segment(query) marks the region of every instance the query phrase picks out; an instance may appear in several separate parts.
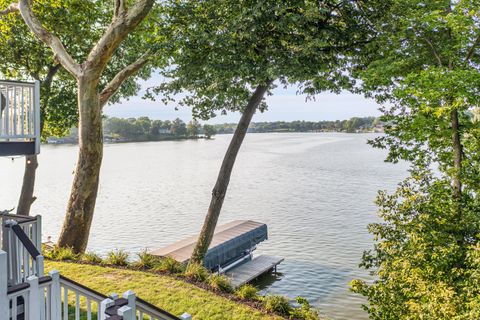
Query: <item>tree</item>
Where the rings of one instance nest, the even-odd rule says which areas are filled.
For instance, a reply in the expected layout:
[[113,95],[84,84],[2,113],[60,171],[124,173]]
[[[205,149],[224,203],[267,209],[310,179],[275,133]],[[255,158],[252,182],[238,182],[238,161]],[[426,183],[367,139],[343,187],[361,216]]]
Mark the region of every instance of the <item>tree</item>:
[[385,221],[368,226],[376,241],[373,250],[364,253],[362,265],[377,277],[371,285],[359,280],[352,282],[353,290],[367,297],[369,305],[365,307],[372,319],[475,319],[480,316],[480,292],[478,285],[480,219],[478,215],[480,171],[479,151],[480,141],[479,123],[470,112],[479,104],[480,72],[480,22],[477,1],[441,1],[427,2],[412,0],[408,1],[386,1],[379,4],[384,15],[376,22],[377,37],[369,46],[369,52],[360,60],[355,71],[363,81],[363,90],[381,102],[388,102],[392,106],[383,108],[386,134],[371,142],[374,146],[389,150],[387,162],[407,161],[411,164],[410,175],[392,195],[382,191],[377,199],[380,217]]
[[211,139],[211,137],[217,133],[217,131],[215,127],[211,125],[205,124],[204,123],[203,129],[205,136],[207,139]]
[[[0,20],[0,73],[3,77],[26,81],[39,80],[41,89],[41,131],[43,139],[50,136],[62,136],[68,134],[71,127],[78,125],[78,110],[76,100],[76,83],[56,59],[52,51],[44,43],[37,41],[35,35],[30,32],[22,17],[13,10],[11,14],[3,15]],[[85,48],[91,48],[97,39],[100,31],[110,23],[108,13],[110,5],[100,1],[94,2],[76,1],[72,2],[62,1],[52,1],[37,0],[38,5],[33,8],[37,14],[42,15],[42,22],[47,29],[59,28],[63,32],[57,36],[68,47],[76,46],[77,50],[73,53],[74,59],[80,59],[86,55]],[[35,176],[38,165],[37,156],[26,156],[24,178],[16,214],[29,215],[31,206],[35,200],[34,193]],[[124,63],[138,58],[138,53],[131,49],[138,48],[138,39],[133,39],[123,45],[124,49],[122,55],[116,55],[112,57],[112,63],[106,67],[104,81],[111,78],[122,69]],[[117,100],[121,97],[126,97],[136,93],[135,79],[133,77],[126,80],[113,100]],[[10,0],[0,0],[0,8],[8,7]],[[145,72],[139,72],[139,76],[143,77]],[[58,20],[59,15],[64,18]]]
[[179,137],[183,137],[187,135],[187,130],[186,125],[181,119],[177,118],[175,120],[171,122],[171,125],[170,130],[172,135]]
[[198,137],[198,136],[201,126],[197,120],[193,120],[189,122],[187,126],[187,136],[190,137]]
[[151,120],[147,117],[140,117],[134,121],[137,126],[139,126],[141,133],[139,134],[146,136],[149,134],[151,127]]
[[162,130],[163,122],[160,120],[153,120],[151,126],[150,131],[150,135],[154,137],[158,137],[160,133],[161,128]]
[[[41,132],[65,132],[76,123],[76,117],[75,92],[70,89],[75,87],[69,79],[65,77],[64,72],[47,47],[35,40],[24,23],[22,23],[20,15],[12,14],[0,19],[0,74],[7,79],[11,78],[19,80],[40,80],[41,98]],[[38,165],[37,156],[26,156],[22,188],[16,212],[21,215],[29,215],[30,208],[37,197],[33,196],[36,171]],[[9,1],[1,0],[0,7],[7,7]],[[62,81],[54,81],[60,76]]]
[[[52,12],[41,11],[42,5],[36,2],[32,5],[31,0],[19,0],[18,3],[12,3],[3,13],[19,12],[25,23],[38,40],[49,46],[59,64],[63,66],[77,82],[78,107],[79,115],[79,156],[64,224],[58,242],[59,246],[70,246],[77,252],[83,252],[87,246],[89,232],[93,216],[99,181],[99,175],[103,151],[102,116],[102,108],[119,89],[126,79],[133,75],[148,63],[152,52],[143,47],[143,54],[130,64],[124,67],[112,78],[105,81],[105,71],[110,64],[114,63],[112,57],[117,53],[121,54],[124,49],[121,44],[130,42],[128,37],[146,17],[154,5],[155,0],[139,0],[130,6],[123,0],[114,0],[112,19],[103,34],[98,33],[98,40],[90,50],[81,51],[76,45],[69,45],[70,53],[68,51],[66,45],[40,21],[37,15],[42,18]],[[90,4],[102,9],[102,1],[97,1]],[[73,56],[79,52],[84,54],[79,57]],[[93,21],[81,21],[88,24]],[[58,24],[51,29],[58,28]],[[77,60],[84,60],[80,64]]]
[[191,259],[195,263],[202,261],[211,242],[224,200],[235,161],[253,116],[257,110],[265,110],[267,106],[264,97],[277,85],[299,84],[299,91],[311,95],[326,90],[338,91],[342,87],[348,86],[349,80],[343,71],[343,59],[349,49],[353,50],[362,38],[359,25],[362,21],[356,19],[357,6],[352,2],[336,1],[259,1],[173,1],[168,1],[170,22],[175,33],[172,66],[164,74],[170,81],[158,86],[154,92],[164,92],[166,101],[175,99],[174,95],[183,92],[190,92],[179,104],[192,106],[194,117],[206,120],[218,112],[240,111],[242,115],[231,141],[221,166],[204,223]]

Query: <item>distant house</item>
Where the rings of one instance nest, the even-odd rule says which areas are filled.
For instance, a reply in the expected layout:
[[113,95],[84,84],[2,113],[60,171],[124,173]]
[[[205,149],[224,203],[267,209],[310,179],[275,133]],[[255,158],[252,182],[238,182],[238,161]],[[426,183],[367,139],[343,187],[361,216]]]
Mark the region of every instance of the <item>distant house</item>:
[[171,130],[169,129],[164,128],[160,128],[158,131],[159,134],[171,134]]

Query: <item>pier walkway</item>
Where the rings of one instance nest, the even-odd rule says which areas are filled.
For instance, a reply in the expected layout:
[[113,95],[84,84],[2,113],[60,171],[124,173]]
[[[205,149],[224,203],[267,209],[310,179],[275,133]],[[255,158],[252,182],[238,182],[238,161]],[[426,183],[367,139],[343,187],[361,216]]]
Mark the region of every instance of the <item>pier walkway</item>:
[[255,279],[261,275],[272,270],[276,270],[277,265],[284,261],[284,258],[275,256],[261,255],[251,260],[232,269],[226,272],[225,275],[231,279],[232,285],[236,288]]

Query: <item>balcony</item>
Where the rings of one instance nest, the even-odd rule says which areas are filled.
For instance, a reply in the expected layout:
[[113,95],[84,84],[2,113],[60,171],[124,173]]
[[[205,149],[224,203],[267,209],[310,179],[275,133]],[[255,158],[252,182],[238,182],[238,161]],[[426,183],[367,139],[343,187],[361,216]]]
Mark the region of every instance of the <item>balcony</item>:
[[40,150],[40,84],[37,80],[35,83],[9,81],[0,80],[0,156],[22,156],[38,154]]

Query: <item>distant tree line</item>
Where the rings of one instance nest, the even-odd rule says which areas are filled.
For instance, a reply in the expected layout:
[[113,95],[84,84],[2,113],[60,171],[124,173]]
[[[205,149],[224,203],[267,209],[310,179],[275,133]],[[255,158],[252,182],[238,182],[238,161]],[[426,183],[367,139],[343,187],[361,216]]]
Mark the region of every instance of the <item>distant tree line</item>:
[[148,117],[130,118],[119,118],[113,117],[104,119],[104,130],[105,138],[110,140],[143,141],[151,141],[169,139],[174,139],[197,138],[201,135],[208,139],[217,133],[215,129],[212,125],[206,124],[202,126],[198,121],[194,120],[187,123],[178,118],[172,121],[168,120],[152,120]]
[[[347,120],[323,121],[314,122],[310,121],[297,121],[287,122],[283,121],[267,122],[257,122],[250,125],[248,132],[256,133],[275,132],[320,132],[325,131],[332,132],[347,132],[351,133],[356,132],[362,132],[383,131],[383,124],[377,117],[354,117]],[[236,123],[226,123],[215,125],[218,134],[224,134],[233,133],[236,128]]]

